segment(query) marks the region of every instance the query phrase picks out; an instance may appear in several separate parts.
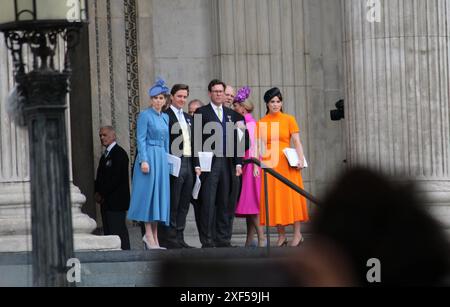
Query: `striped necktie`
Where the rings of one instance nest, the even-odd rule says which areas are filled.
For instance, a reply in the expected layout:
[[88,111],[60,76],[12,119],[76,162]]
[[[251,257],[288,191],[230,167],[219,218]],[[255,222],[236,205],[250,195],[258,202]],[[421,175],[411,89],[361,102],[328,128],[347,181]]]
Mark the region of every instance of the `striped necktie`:
[[222,123],[223,119],[222,108],[218,107],[217,106],[218,116],[219,119]]

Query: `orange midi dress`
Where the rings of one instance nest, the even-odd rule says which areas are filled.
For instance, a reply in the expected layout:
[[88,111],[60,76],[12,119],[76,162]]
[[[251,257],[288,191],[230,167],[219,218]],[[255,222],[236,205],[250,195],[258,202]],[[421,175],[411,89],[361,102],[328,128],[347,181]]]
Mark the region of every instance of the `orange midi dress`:
[[[283,152],[283,149],[290,147],[291,136],[296,133],[299,133],[299,127],[294,117],[280,112],[276,114],[268,114],[258,122],[257,137],[263,144],[261,160],[267,167],[272,168],[298,186],[303,188],[303,182],[301,173],[298,169],[290,167],[288,162]],[[306,199],[283,183],[267,173],[268,181],[268,196],[269,226],[285,226],[293,224],[295,222],[304,222],[309,220],[307,208]],[[264,176],[260,176],[262,181],[260,210],[260,219],[261,225],[266,225],[265,193],[264,186]]]

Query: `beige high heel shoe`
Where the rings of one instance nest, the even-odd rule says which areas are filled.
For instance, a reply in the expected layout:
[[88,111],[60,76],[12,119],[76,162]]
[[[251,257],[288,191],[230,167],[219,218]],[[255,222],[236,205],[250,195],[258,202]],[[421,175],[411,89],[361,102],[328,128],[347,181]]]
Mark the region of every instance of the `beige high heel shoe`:
[[305,241],[303,236],[302,235],[301,239],[300,239],[298,244],[294,246],[290,246],[293,247],[300,247],[301,243],[302,245],[304,241]]
[[277,246],[280,247],[286,247],[288,244],[288,240],[286,237],[285,240],[279,245]]
[[147,240],[146,236],[144,235],[142,239],[142,240],[144,243],[144,249],[147,250],[152,250],[161,249],[159,250],[166,249],[157,245],[151,245]]

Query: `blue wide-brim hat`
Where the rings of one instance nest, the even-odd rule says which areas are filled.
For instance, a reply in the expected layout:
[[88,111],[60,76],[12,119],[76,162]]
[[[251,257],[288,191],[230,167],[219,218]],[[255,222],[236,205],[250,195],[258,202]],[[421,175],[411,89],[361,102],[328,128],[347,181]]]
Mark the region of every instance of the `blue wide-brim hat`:
[[165,81],[161,78],[157,78],[157,79],[154,85],[149,89],[148,93],[150,97],[155,97],[162,94],[165,95],[169,94],[170,90],[166,85]]

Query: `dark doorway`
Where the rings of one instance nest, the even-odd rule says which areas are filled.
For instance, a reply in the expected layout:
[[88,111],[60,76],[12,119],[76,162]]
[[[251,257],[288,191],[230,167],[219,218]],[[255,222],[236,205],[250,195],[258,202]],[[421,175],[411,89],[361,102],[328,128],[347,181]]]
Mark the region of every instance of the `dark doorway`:
[[82,209],[84,213],[97,220],[96,211],[96,205],[94,199],[94,172],[93,141],[92,118],[91,93],[90,70],[89,47],[89,38],[88,25],[84,25],[80,32],[79,44],[70,52],[70,56],[72,63],[71,95],[70,93],[71,109],[70,117],[71,123],[72,157],[73,179],[75,185],[79,187],[81,191],[86,197],[87,201]]

